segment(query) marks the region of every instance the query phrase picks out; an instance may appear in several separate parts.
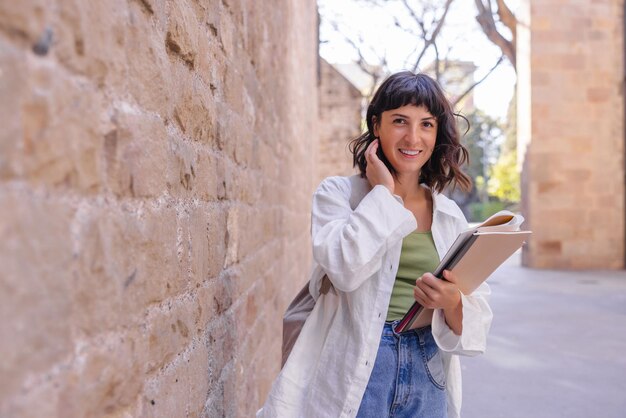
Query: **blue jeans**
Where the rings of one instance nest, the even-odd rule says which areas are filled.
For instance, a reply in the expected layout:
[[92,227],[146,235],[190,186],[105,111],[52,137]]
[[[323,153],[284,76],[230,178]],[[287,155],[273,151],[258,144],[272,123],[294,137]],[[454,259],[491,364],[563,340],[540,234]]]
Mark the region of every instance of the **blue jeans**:
[[447,408],[445,375],[440,351],[434,340],[430,326],[397,334],[392,328],[397,322],[385,323],[375,363],[356,418],[381,418],[386,417],[405,418],[447,418]]

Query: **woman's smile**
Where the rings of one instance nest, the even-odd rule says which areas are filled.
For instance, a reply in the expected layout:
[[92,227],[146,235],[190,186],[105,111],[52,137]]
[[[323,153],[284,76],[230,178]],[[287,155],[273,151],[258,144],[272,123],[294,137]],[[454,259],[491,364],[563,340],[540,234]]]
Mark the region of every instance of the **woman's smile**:
[[419,150],[401,149],[401,148],[397,150],[399,150],[401,154],[403,154],[405,157],[410,159],[417,158],[417,156],[423,151]]

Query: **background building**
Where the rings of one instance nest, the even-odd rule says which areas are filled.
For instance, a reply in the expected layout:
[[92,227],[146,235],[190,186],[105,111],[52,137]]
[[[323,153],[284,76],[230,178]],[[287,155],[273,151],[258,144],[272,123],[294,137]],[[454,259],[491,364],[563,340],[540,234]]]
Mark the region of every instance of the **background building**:
[[518,153],[522,166],[522,205],[528,228],[535,232],[524,252],[523,263],[530,267],[577,269],[620,269],[624,267],[625,216],[624,199],[624,27],[623,0],[564,2],[556,0],[538,1],[524,0],[522,4],[518,32]]
[[318,182],[329,176],[338,175],[350,175],[358,172],[352,166],[352,157],[349,151],[348,146],[350,140],[357,137],[361,132],[363,97],[360,91],[347,79],[329,63],[320,58],[321,62],[321,76],[319,92],[319,145],[317,178]]

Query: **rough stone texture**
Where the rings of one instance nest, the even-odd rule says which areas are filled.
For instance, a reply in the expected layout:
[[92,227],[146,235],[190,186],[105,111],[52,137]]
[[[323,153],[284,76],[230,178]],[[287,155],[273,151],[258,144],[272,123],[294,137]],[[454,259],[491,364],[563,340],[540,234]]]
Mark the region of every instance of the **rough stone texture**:
[[319,111],[320,117],[319,133],[320,137],[319,148],[318,182],[326,177],[336,175],[350,175],[359,171],[352,168],[352,156],[349,151],[348,146],[349,141],[361,134],[361,110],[363,98],[359,90],[353,85],[331,65],[322,59],[320,71]]
[[529,32],[522,28],[518,42],[519,155],[523,158],[523,210],[527,220],[526,226],[535,232],[524,252],[523,263],[530,267],[576,269],[619,269],[624,267],[624,223],[625,219],[624,194],[624,103],[623,88],[624,56],[623,33],[623,0],[566,2],[561,0],[531,1],[526,0],[521,14],[530,26]]
[[26,0],[0,3],[0,258],[0,414],[3,418],[34,417],[251,417],[263,400],[280,366],[281,313],[306,276],[310,260],[309,208],[317,170],[317,17],[315,1],[269,3],[239,0],[116,0],[104,2]]

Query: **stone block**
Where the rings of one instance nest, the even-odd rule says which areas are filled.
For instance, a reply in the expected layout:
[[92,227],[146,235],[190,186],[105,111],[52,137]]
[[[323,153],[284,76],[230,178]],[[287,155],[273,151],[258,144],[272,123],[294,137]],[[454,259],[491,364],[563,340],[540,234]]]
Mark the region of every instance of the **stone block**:
[[224,208],[204,206],[204,205],[190,209],[189,220],[189,258],[190,262],[189,273],[191,276],[191,285],[195,287],[199,286],[209,280],[217,278],[224,266],[227,249],[227,229],[226,222],[227,212]]
[[562,252],[562,242],[555,240],[546,240],[542,241],[538,241],[536,244],[539,250],[539,251],[546,256],[560,256]]
[[143,364],[142,359],[143,354],[133,335],[116,334],[102,335],[89,343],[78,344],[75,350],[76,359],[62,383],[59,393],[57,408],[57,415],[69,418],[91,416],[119,416],[125,411],[130,410],[143,385],[144,377],[142,373]]
[[149,311],[141,320],[136,327],[138,338],[137,345],[141,346],[141,357],[143,364],[141,371],[144,376],[158,374],[169,367],[172,362],[176,362],[181,355],[189,349],[189,345],[197,345],[196,339],[203,335],[202,324],[202,311],[194,294],[190,292],[174,300],[170,300],[153,307]]
[[166,37],[166,47],[169,55],[181,60],[190,70],[194,70],[197,51],[198,49],[198,38],[199,34],[198,29],[198,20],[193,9],[189,3],[183,1],[168,3],[169,7],[169,16]]
[[178,66],[174,68],[180,83],[178,87],[180,94],[174,106],[173,114],[173,118],[185,137],[208,145],[212,148],[217,148],[217,138],[215,122],[217,118],[217,112],[214,100],[210,89],[198,78],[189,76],[189,74],[177,74],[181,72],[189,72],[185,69]]
[[[157,197],[165,190],[169,180],[174,181],[176,185],[180,182],[179,172],[168,163],[174,158],[175,152],[169,144],[167,131],[161,120],[153,115],[144,114],[138,109],[125,102],[117,102],[110,111],[113,128],[103,136],[105,169],[108,189],[120,197]],[[170,179],[177,176],[175,180]]]
[[59,3],[52,26],[54,41],[51,51],[65,67],[86,77],[93,81],[95,85],[100,86],[107,84],[115,86],[119,89],[125,84],[126,68],[126,48],[129,33],[126,29],[132,25],[132,17],[128,12],[127,3],[121,0],[116,0],[107,3],[89,2],[82,2],[75,0],[69,0]]
[[201,417],[207,392],[211,389],[206,377],[206,371],[208,367],[208,359],[212,355],[204,344],[194,339],[185,351],[176,356],[175,360],[170,364],[159,374],[146,382],[141,398],[142,405],[140,417],[162,417],[167,418],[176,416],[195,417]]
[[165,170],[165,174],[168,190],[173,196],[180,197],[188,197],[193,194],[196,183],[196,170],[198,158],[198,152],[196,148],[193,144],[180,139],[174,136],[169,136],[168,143],[167,164]]
[[88,335],[116,327],[138,319],[148,306],[162,301],[183,291],[188,285],[186,274],[186,260],[180,258],[181,248],[176,209],[166,202],[149,206],[99,207],[83,206],[73,228],[75,232],[74,256],[77,265],[72,282],[71,300],[77,310],[76,321],[81,331]]
[[226,233],[226,256],[224,264],[224,269],[238,262],[240,258],[239,253],[240,229],[240,221],[239,208],[236,205],[228,210]]
[[30,82],[21,91],[21,95],[16,97],[17,116],[21,124],[21,130],[13,132],[19,136],[13,139],[13,156],[7,167],[13,176],[20,177],[32,183],[67,189],[71,188],[87,194],[93,194],[100,190],[102,165],[100,157],[102,153],[101,136],[110,126],[100,118],[104,110],[102,96],[90,86],[56,73],[56,69],[45,62],[29,59],[25,70]]
[[34,0],[27,2],[2,2],[0,5],[0,25],[3,29],[3,33],[24,49],[31,49],[36,43],[46,28],[53,11],[48,1],[42,0]]
[[[24,127],[21,118],[22,112],[21,103],[28,94],[27,88],[28,84],[27,69],[27,56],[25,52],[14,47],[0,37],[0,98],[0,118],[3,127],[0,131],[0,179],[11,179],[24,173],[21,167],[22,151],[21,142]],[[2,7],[7,7],[3,3]]]
[[611,90],[608,88],[603,88],[593,87],[587,89],[587,99],[591,102],[600,102],[607,101],[611,95]]
[[173,75],[172,65],[165,48],[164,35],[153,25],[145,19],[137,19],[135,24],[128,26],[128,38],[124,49],[126,53],[127,73],[126,91],[143,111],[154,112],[164,120],[171,120],[173,111],[173,99],[180,93],[172,87],[176,80]]
[[45,371],[52,365],[71,353],[73,343],[73,317],[76,308],[70,297],[72,289],[72,272],[74,261],[71,234],[75,208],[65,200],[52,198],[41,194],[37,195],[23,188],[9,189],[5,186],[0,188],[0,287],[0,315],[3,319],[0,329],[0,373],[3,377],[0,381],[0,405],[7,404],[11,396],[15,395],[28,377]]

